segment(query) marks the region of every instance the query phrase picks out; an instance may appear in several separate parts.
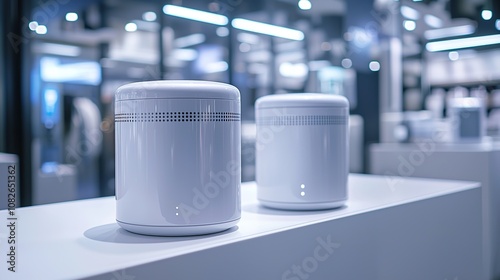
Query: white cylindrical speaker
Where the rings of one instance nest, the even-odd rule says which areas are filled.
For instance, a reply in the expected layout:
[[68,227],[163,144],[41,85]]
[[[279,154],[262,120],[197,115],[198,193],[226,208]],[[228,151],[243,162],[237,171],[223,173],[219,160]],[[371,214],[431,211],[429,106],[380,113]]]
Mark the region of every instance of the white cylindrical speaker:
[[119,225],[129,231],[143,234],[173,236],[206,234],[225,230],[235,225],[240,218],[241,209],[240,194],[241,173],[240,168],[241,157],[240,128],[240,95],[238,89],[230,85],[221,83],[200,81],[155,81],[128,84],[117,89],[115,96],[116,152],[116,218]]
[[287,94],[266,96],[258,99],[255,106],[257,127],[256,154],[256,178],[258,189],[258,199],[264,206],[281,209],[296,210],[312,210],[334,208],[343,206],[347,199],[348,159],[348,131],[349,109],[346,97],[322,94]]

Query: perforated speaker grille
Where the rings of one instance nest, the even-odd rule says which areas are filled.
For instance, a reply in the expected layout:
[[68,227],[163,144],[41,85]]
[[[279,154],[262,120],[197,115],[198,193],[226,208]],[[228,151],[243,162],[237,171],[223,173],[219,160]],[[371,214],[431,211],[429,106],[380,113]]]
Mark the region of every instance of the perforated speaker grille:
[[224,112],[148,112],[146,113],[121,113],[115,114],[115,122],[225,122],[240,121],[240,113]]
[[346,116],[319,115],[318,115],[305,115],[301,116],[276,116],[257,118],[257,125],[264,126],[297,126],[320,125],[346,125],[348,117]]

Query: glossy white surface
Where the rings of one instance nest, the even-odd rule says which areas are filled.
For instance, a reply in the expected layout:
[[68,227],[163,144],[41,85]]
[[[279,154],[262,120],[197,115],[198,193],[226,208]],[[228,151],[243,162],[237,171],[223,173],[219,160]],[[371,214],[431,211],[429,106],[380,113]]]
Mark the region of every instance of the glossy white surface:
[[337,96],[321,94],[290,94],[260,98],[256,103],[256,120],[257,126],[256,149],[256,180],[258,187],[258,198],[267,206],[281,209],[312,210],[339,207],[347,200],[347,180],[349,165],[349,141],[348,124],[349,120],[347,99],[341,96]]
[[[223,224],[230,228],[240,217],[241,148],[240,131],[240,106],[239,99],[230,100],[220,99],[218,90],[224,92],[228,87],[232,89],[232,95],[239,97],[237,88],[217,83],[171,82],[148,85],[158,87],[153,90],[154,96],[160,95],[156,91],[163,89],[162,98],[154,99],[149,98],[124,100],[117,101],[115,106],[116,136],[116,184],[117,220],[128,230],[145,234],[164,235],[184,235],[203,234],[220,231]],[[126,92],[140,92],[142,84],[132,84],[119,89],[117,95],[130,97]],[[179,91],[184,92],[187,97],[191,97],[203,94],[203,98],[179,98]],[[203,85],[207,85],[207,91],[203,92]]]
[[[405,179],[392,188],[383,176],[351,175],[349,179],[349,202],[346,207],[331,211],[279,211],[261,207],[256,199],[256,187],[254,183],[243,183],[242,188],[242,219],[237,226],[223,233],[193,237],[156,237],[133,234],[122,229],[115,223],[115,202],[113,197],[86,200],[17,209],[18,223],[18,271],[14,274],[7,271],[5,262],[0,262],[0,279],[78,279],[86,277],[93,279],[120,280],[119,276],[136,277],[124,279],[194,279],[280,279],[295,264],[300,264],[313,253],[320,239],[330,239],[338,245],[328,259],[318,264],[310,279],[416,279],[476,279],[481,268],[480,189],[477,183],[415,179]],[[5,253],[6,239],[6,226],[0,228],[0,246]],[[0,211],[0,220],[6,221],[6,211]]]

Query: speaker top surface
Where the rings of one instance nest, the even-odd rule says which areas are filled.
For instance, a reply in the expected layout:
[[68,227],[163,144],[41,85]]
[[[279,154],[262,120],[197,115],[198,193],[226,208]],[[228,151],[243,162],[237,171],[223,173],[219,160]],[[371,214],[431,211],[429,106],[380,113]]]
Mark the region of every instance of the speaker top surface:
[[348,108],[348,100],[344,96],[327,94],[309,93],[295,93],[293,94],[286,94],[270,95],[262,97],[257,100],[255,105],[256,109],[269,108],[296,107],[335,107]]
[[235,100],[239,101],[240,97],[239,89],[231,85],[222,83],[207,81],[175,80],[162,80],[160,81],[136,82],[119,87],[116,91],[115,96],[115,101],[146,99],[216,99]]

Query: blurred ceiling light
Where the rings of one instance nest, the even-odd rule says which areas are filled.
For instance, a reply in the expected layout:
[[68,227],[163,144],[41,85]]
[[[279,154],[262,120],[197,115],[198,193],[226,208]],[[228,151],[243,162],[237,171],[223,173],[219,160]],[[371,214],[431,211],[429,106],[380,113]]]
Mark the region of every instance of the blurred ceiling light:
[[497,19],[495,23],[495,26],[497,30],[500,30],[500,19]]
[[39,53],[50,54],[64,56],[68,56],[75,57],[80,55],[81,53],[81,48],[77,46],[66,45],[62,44],[50,43],[38,43],[40,44],[35,44],[33,47],[33,51]]
[[292,64],[288,62],[284,62],[286,63],[282,63],[279,67],[279,71],[280,73],[283,77],[296,78],[301,78],[306,76],[309,70],[307,65],[303,63],[300,63]]
[[38,22],[34,21],[30,21],[32,22],[29,22],[28,26],[30,30],[35,31],[38,25]]
[[198,56],[198,52],[196,50],[192,49],[174,49],[172,52],[172,57],[174,57],[176,59],[184,61],[191,61],[195,60]]
[[426,44],[426,49],[430,52],[444,51],[448,50],[468,48],[484,46],[496,44],[500,44],[500,35],[489,35],[485,36],[473,37],[458,39],[440,41],[432,42]]
[[492,11],[490,10],[484,9],[486,10],[482,10],[481,15],[484,20],[490,20],[492,17]]
[[342,59],[341,63],[342,67],[347,68],[351,68],[352,66],[352,62],[349,58],[345,58],[343,59]]
[[156,20],[157,18],[157,16],[155,12],[149,11],[147,12],[145,12],[142,16],[143,20],[151,22]]
[[194,9],[187,8],[173,5],[165,5],[163,8],[163,12],[167,15],[169,15],[183,18],[212,24],[216,25],[220,25],[222,26],[228,24],[228,18],[225,16],[217,14]]
[[44,25],[38,25],[35,30],[36,33],[42,35],[46,34],[47,32],[47,27]]
[[299,40],[299,41],[304,39],[304,35],[301,31],[293,29],[283,27],[250,20],[240,18],[236,18],[232,20],[232,27],[242,30],[249,31],[272,36],[293,40]]
[[78,14],[74,12],[70,12],[65,15],[65,17],[66,21],[73,22],[78,20]]
[[459,59],[459,53],[455,51],[452,51],[448,53],[448,56],[451,61],[455,61]]
[[174,46],[178,48],[183,48],[203,43],[206,39],[205,35],[200,33],[196,33],[187,36],[178,38],[174,40]]
[[438,29],[428,30],[424,32],[424,37],[428,40],[438,39],[441,38],[457,36],[462,36],[471,34],[475,32],[475,26],[471,24],[466,24],[468,25],[464,25],[444,28]]
[[424,21],[425,21],[427,25],[433,28],[441,28],[442,26],[442,20],[439,18],[435,16],[428,14],[424,16]]
[[415,21],[409,20],[405,20],[403,23],[404,28],[409,31],[411,31],[415,30],[416,26],[416,25]]
[[237,35],[237,39],[238,41],[250,44],[258,44],[260,39],[258,35],[242,32]]
[[204,72],[207,73],[212,73],[223,72],[227,70],[228,68],[228,63],[225,61],[216,61],[218,62],[213,62],[206,65],[204,69]]
[[229,34],[229,29],[225,27],[218,27],[216,30],[216,32],[217,36],[222,37],[227,37]]
[[371,61],[369,64],[369,69],[374,72],[376,72],[380,70],[380,63],[377,61]]
[[132,22],[128,23],[125,26],[125,30],[128,32],[133,32],[137,30],[137,24]]
[[301,10],[310,10],[312,7],[312,5],[310,1],[308,0],[299,0],[298,5]]
[[400,10],[402,15],[406,18],[413,20],[417,20],[420,18],[420,14],[417,10],[407,6],[401,6]]

